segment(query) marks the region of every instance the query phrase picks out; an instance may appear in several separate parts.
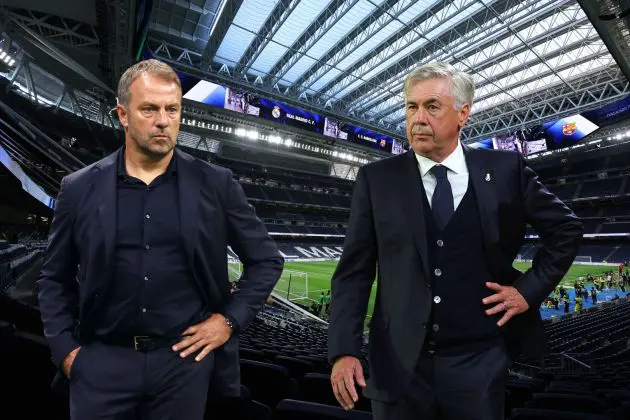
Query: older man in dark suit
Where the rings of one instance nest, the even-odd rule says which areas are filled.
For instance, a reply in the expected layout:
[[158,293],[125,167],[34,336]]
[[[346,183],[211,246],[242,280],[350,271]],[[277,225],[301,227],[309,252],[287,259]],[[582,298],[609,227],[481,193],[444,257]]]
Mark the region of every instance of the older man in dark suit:
[[[230,171],[197,159],[175,148],[181,116],[181,86],[177,74],[166,64],[151,59],[134,65],[123,74],[119,83],[117,112],[125,132],[125,145],[114,154],[64,178],[58,198],[48,246],[39,281],[39,301],[46,335],[54,361],[63,377],[69,378],[71,419],[129,419],[203,419],[209,383],[218,384],[214,392],[236,396],[240,390],[237,332],[251,321],[276,284],[284,265],[282,257]],[[244,267],[238,291],[231,294],[227,271],[227,245],[239,255]]]
[[[355,381],[364,388],[364,394],[373,401],[374,419],[404,419],[504,420],[504,392],[510,358],[518,351],[533,355],[544,352],[545,338],[538,307],[567,272],[577,253],[583,229],[578,217],[542,185],[519,153],[471,149],[460,144],[460,131],[468,120],[474,96],[473,78],[445,63],[431,63],[413,70],[404,82],[407,139],[412,149],[408,153],[363,166],[357,175],[343,254],[332,280],[333,301],[329,331],[329,358],[333,364],[331,382],[339,403],[350,410],[357,400]],[[527,222],[538,231],[542,244],[530,269],[522,273],[513,268],[513,262],[522,243]],[[368,354],[370,374],[366,384],[359,358],[364,319],[378,265],[378,286],[371,326]]]

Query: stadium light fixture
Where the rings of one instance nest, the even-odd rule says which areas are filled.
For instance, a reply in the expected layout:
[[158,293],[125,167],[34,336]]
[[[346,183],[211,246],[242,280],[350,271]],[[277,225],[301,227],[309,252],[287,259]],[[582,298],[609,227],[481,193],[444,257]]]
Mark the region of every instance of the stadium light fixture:
[[251,130],[247,131],[247,137],[252,140],[257,140],[259,135],[259,133],[255,130]]
[[0,60],[4,59],[5,57],[6,55],[7,57],[7,53],[3,51],[3,52],[0,53]]

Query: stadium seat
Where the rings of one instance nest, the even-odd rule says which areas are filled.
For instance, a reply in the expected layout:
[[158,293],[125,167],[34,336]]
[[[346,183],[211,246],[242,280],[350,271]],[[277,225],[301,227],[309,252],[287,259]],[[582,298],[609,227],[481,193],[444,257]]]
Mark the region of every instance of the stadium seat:
[[273,420],[272,410],[268,407],[260,402],[254,401],[247,397],[229,398],[225,397],[214,400],[209,400],[206,406],[205,419],[210,420]]
[[14,324],[21,331],[26,331],[43,337],[43,326],[40,314],[38,309],[34,307],[5,295],[0,295],[0,319]]
[[340,407],[336,407],[323,404],[285,399],[278,404],[275,411],[275,420],[366,420],[372,420],[371,413],[357,410],[347,411]]
[[550,393],[536,393],[532,395],[532,400],[526,404],[526,408],[534,408],[560,410],[564,411],[597,414],[604,412],[606,408],[600,400],[594,397],[585,395],[562,394]]
[[540,409],[518,408],[513,410],[510,416],[510,420],[610,420],[610,417],[603,415],[599,415],[579,413],[575,413],[564,411],[548,409]]
[[289,370],[284,367],[262,362],[244,360],[240,361],[242,383],[250,390],[252,398],[270,407],[275,407],[279,401],[285,398],[292,398],[296,396],[298,392],[297,382],[289,376]]
[[264,352],[263,352],[259,350],[250,349],[246,349],[241,348],[239,351],[240,358],[243,359],[263,362],[267,362],[268,361],[265,356]]
[[607,406],[613,408],[620,406],[625,402],[630,402],[630,390],[614,389],[598,389],[596,392],[596,396],[600,398],[603,401],[605,401]]
[[[310,373],[304,376],[299,382],[300,392],[301,399],[312,402],[335,406],[339,406],[332,390],[330,379],[330,375],[326,374]],[[370,400],[364,397],[360,388],[356,386],[357,395],[360,397],[355,406],[357,410],[362,411],[371,412],[371,404]]]
[[292,377],[298,380],[303,377],[306,373],[311,372],[313,368],[313,364],[310,362],[291,357],[283,356],[279,355],[274,358],[274,364],[286,367],[289,371]]

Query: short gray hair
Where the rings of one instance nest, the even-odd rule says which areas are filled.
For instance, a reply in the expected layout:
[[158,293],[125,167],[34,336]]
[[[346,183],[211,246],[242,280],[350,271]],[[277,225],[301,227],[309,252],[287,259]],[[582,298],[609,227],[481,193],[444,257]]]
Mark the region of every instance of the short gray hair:
[[452,93],[455,98],[455,108],[460,109],[464,104],[468,104],[471,108],[473,103],[475,90],[475,86],[473,78],[468,74],[458,70],[450,64],[442,62],[435,62],[425,64],[412,70],[406,77],[404,81],[403,90],[406,98],[413,82],[423,80],[439,78],[447,78],[451,80],[452,84]]
[[130,95],[129,89],[134,80],[144,73],[155,75],[165,80],[171,81],[177,84],[181,93],[181,83],[179,77],[172,67],[165,63],[155,59],[148,59],[135,64],[126,70],[120,78],[117,90],[117,95],[118,103],[127,106],[129,101]]

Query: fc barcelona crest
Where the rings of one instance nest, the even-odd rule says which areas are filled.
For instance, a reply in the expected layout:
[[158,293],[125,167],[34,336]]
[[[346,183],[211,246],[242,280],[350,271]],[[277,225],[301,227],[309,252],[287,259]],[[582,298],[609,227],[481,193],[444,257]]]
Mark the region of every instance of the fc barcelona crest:
[[562,131],[564,135],[569,136],[573,135],[577,130],[576,123],[577,122],[571,122],[562,126]]

